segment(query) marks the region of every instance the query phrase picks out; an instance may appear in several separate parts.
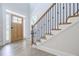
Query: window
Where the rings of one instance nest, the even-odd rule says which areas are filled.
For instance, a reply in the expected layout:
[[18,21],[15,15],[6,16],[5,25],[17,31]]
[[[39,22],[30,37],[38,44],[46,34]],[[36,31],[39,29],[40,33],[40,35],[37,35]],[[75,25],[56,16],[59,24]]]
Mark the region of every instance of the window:
[[15,16],[13,16],[13,20],[12,21],[13,23],[17,23],[18,22],[17,19],[19,19]]
[[13,16],[13,20],[12,21],[13,23],[17,23],[21,24],[22,22],[22,18],[15,16]]
[[6,14],[6,40],[9,40],[10,38],[10,21],[9,23],[10,19],[10,14]]
[[22,18],[18,18],[18,23],[22,24],[20,23],[22,23]]

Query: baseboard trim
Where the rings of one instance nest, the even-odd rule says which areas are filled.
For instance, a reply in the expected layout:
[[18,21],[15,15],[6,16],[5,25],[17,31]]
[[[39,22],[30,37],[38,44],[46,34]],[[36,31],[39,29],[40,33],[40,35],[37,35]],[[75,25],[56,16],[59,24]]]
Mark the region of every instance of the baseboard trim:
[[65,52],[54,49],[51,49],[44,46],[36,46],[34,45],[31,47],[36,48],[43,51],[53,54],[57,56],[77,56],[70,53]]

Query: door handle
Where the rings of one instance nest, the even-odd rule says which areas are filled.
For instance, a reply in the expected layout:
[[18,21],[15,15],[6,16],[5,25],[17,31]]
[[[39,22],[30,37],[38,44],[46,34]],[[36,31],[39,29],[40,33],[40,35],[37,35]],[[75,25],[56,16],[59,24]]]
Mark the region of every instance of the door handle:
[[13,27],[10,28],[13,29]]

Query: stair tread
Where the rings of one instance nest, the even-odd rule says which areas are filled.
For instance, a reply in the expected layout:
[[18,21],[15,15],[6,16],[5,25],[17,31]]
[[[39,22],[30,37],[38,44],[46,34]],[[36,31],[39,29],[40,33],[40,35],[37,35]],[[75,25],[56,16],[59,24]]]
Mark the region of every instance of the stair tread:
[[73,23],[79,21],[79,19],[78,21],[79,17],[76,17],[78,19],[75,20],[75,16],[74,18],[70,18],[68,21]]
[[41,39],[45,39],[47,37],[43,36],[45,37],[41,37]]
[[62,31],[51,31],[55,36],[57,34]]
[[62,30],[60,29],[51,29],[56,31],[57,30]]
[[37,41],[36,44],[36,45],[40,45],[42,43]]
[[44,34],[47,35],[54,35],[52,33],[50,34]]
[[48,40],[44,39],[41,39],[41,41],[42,43]]
[[64,25],[71,24],[71,22],[66,22],[68,23],[61,23],[58,25]]

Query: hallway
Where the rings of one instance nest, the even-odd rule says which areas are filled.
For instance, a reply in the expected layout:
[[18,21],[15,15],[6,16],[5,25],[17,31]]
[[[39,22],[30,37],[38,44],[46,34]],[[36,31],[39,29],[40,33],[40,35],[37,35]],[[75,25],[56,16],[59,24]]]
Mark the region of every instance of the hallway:
[[25,41],[20,41],[9,44],[8,44],[5,46],[1,48],[0,49],[0,56],[54,56],[50,54],[36,49],[34,48],[30,48],[28,41],[23,40]]

